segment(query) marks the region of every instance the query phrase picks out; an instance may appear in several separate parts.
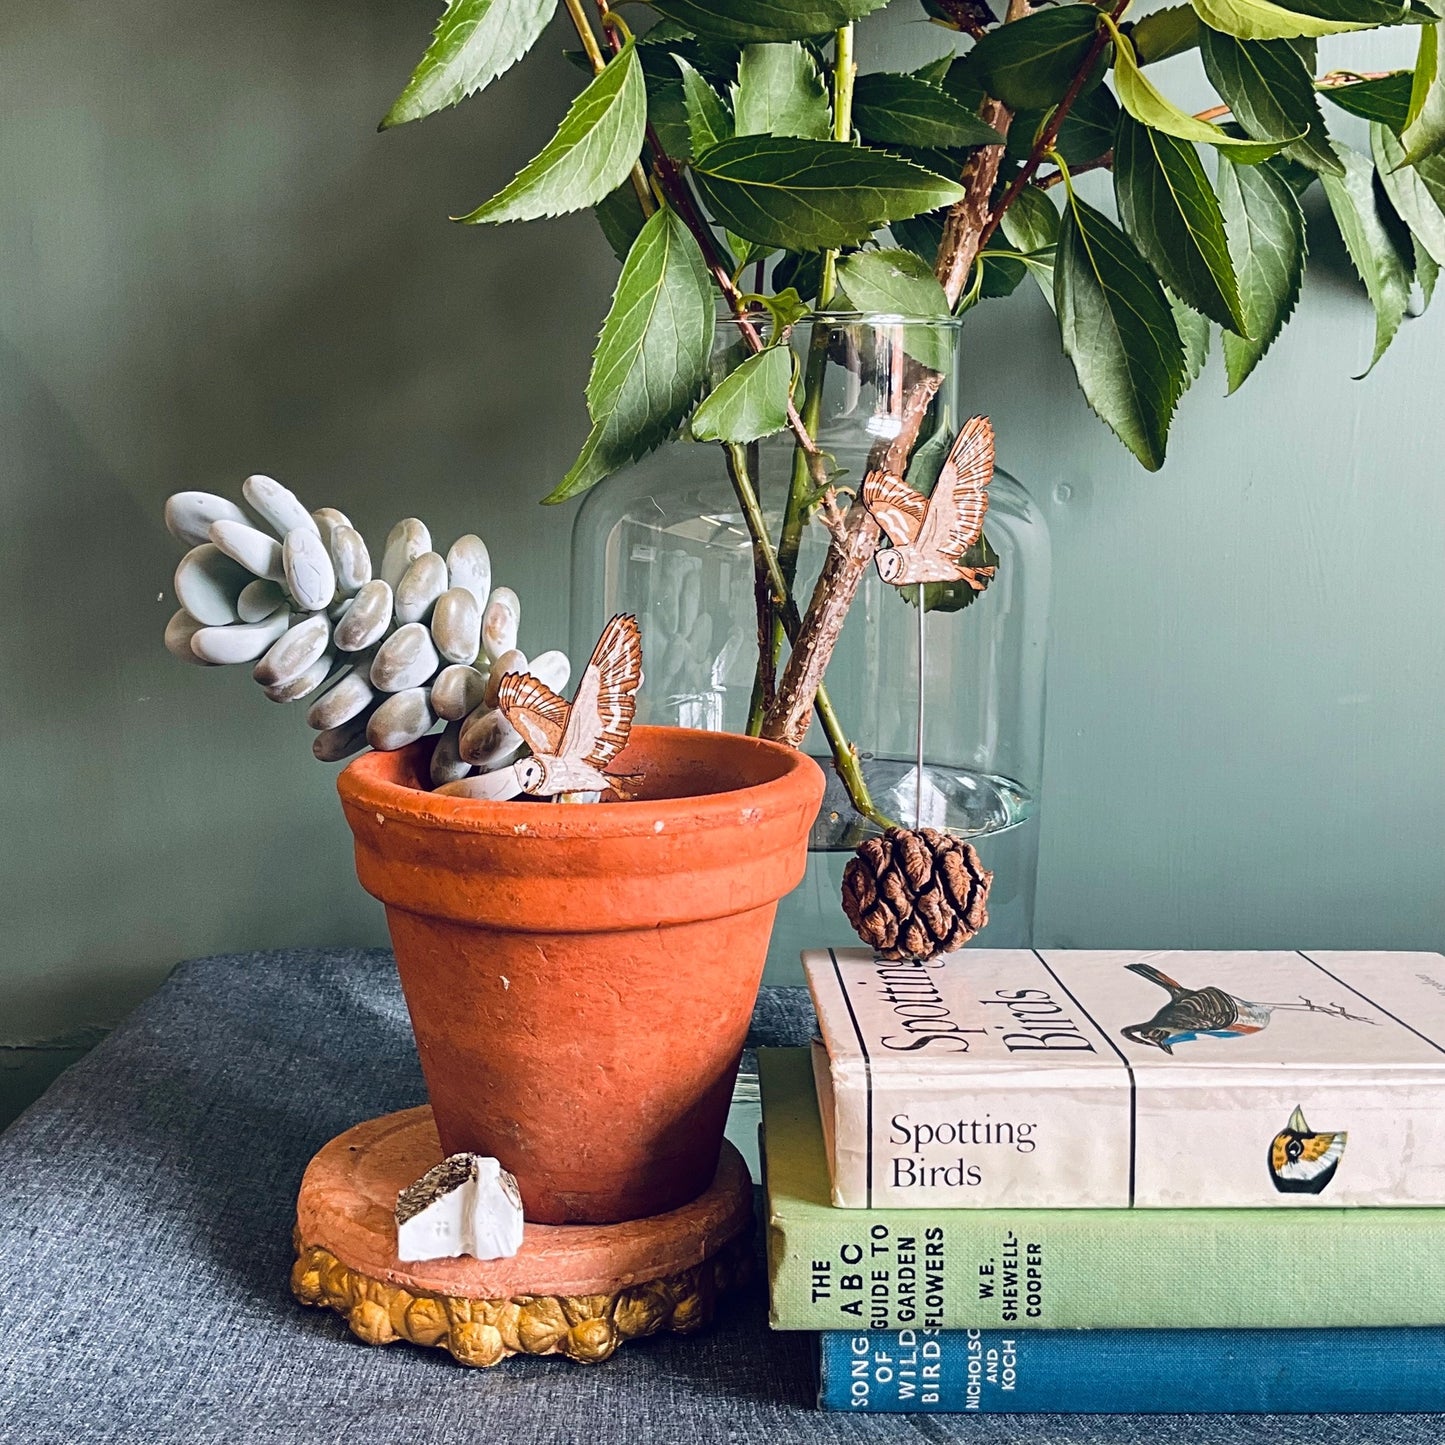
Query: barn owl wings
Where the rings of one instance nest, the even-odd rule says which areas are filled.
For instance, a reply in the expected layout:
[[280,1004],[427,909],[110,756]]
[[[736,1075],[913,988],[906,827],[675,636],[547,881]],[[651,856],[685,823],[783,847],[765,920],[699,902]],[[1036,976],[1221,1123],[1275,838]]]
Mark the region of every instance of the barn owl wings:
[[993,474],[995,450],[993,428],[987,417],[975,416],[961,428],[928,501],[925,522],[918,540],[921,547],[936,551],[954,563],[961,564],[964,556],[981,536],[988,505],[988,486]]
[[910,487],[897,475],[873,470],[865,478],[862,489],[864,505],[892,544],[901,547],[913,544],[925,523],[929,501]]
[[632,616],[617,616],[609,622],[583,674],[571,705],[536,678],[524,673],[509,673],[500,684],[497,705],[535,754],[585,763],[602,771],[625,745],[636,710],[635,694],[641,680],[642,655],[640,629]]
[[642,680],[642,650],[640,629],[634,616],[618,615],[608,623],[583,674],[574,698],[560,751],[563,756],[575,757],[603,771],[626,744],[636,710],[636,692]]
[[570,705],[538,679],[527,673],[506,674],[499,687],[498,704],[507,720],[526,742],[534,754],[555,755],[559,753],[571,711]]

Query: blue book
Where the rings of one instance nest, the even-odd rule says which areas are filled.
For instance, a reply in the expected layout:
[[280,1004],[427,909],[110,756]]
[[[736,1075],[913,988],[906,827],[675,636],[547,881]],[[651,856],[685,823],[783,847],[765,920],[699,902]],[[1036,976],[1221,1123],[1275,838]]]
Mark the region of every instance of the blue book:
[[1392,1413],[1445,1411],[1445,1327],[1262,1330],[922,1330],[820,1333],[820,1407],[827,1410],[898,1413]]

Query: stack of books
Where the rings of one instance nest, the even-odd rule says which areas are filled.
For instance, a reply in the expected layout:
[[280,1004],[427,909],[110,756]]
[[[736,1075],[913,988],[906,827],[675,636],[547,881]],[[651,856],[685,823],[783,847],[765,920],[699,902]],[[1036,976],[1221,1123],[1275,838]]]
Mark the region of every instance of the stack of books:
[[856,950],[807,954],[803,960],[821,1031],[811,1050],[765,1050],[759,1054],[772,1327],[820,1333],[820,1405],[850,1411],[1377,1412],[1445,1410],[1445,958],[1436,954],[970,951],[930,963],[890,963]]

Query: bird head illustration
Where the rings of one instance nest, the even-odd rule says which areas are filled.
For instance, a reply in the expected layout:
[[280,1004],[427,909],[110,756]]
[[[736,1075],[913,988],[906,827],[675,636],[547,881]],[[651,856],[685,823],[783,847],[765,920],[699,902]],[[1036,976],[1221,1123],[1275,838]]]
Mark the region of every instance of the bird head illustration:
[[1170,1028],[1149,1024],[1127,1026],[1122,1031],[1123,1035],[1132,1042],[1158,1048],[1167,1054],[1173,1054],[1172,1043],[1175,1034]]
[[891,583],[900,578],[904,567],[904,556],[898,548],[890,546],[878,548],[874,558],[878,573],[885,583]]
[[1348,1135],[1345,1131],[1318,1132],[1310,1130],[1300,1107],[1296,1106],[1286,1126],[1271,1142],[1268,1155],[1268,1166],[1275,1189],[1282,1193],[1321,1194],[1334,1176],[1344,1153]]

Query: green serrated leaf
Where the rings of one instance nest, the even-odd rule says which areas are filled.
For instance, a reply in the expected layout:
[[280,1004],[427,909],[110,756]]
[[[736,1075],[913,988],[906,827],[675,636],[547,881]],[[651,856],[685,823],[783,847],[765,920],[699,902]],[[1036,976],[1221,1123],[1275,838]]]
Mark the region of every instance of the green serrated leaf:
[[942,237],[947,211],[939,210],[892,222],[889,228],[895,242],[931,266],[937,254]]
[[471,213],[457,219],[467,224],[496,223],[557,215],[596,205],[626,179],[641,150],[647,116],[646,83],[631,40],[572,104],[553,139],[501,192]]
[[803,253],[790,253],[780,257],[772,268],[771,282],[777,295],[790,288],[805,301],[812,302],[816,300],[820,289],[822,273],[822,255],[817,250]]
[[950,52],[910,73],[917,79],[926,84],[936,87],[942,87],[956,58],[954,54]]
[[653,0],[653,9],[697,35],[747,43],[795,40],[825,35],[882,7],[888,0]]
[[1029,264],[1004,237],[995,236],[986,250],[979,253],[978,262],[980,268],[978,291],[978,299],[996,299],[1012,294],[1030,270]]
[[[1115,83],[1119,101],[1126,111],[1142,124],[1182,140],[1209,144],[1243,162],[1256,163],[1276,153],[1284,146],[1302,138],[1302,133],[1278,139],[1256,140],[1233,136],[1213,123],[1201,120],[1182,110],[1164,97],[1144,74],[1128,41],[1116,32]],[[1104,23],[1112,27],[1112,21],[1104,14]]]
[[1306,255],[1305,219],[1294,191],[1273,163],[1237,166],[1221,155],[1216,185],[1248,330],[1248,338],[1223,332],[1222,346],[1230,392],[1240,386],[1277,337],[1298,299]]
[[674,159],[687,162],[693,154],[683,81],[678,78],[655,80],[649,77],[647,81],[647,119],[663,150]]
[[1375,187],[1375,167],[1354,150],[1342,146],[1338,149],[1346,170],[1344,176],[1321,175],[1325,192],[1351,260],[1365,285],[1375,311],[1376,322],[1375,339],[1371,360],[1362,376],[1371,371],[1397,333],[1409,303],[1410,274],[1381,213]]
[[625,260],[644,224],[645,220],[637,194],[629,179],[593,207],[594,214],[612,251],[619,261]]
[[1186,372],[1184,389],[1197,380],[1207,359],[1212,328],[1209,319],[1191,308],[1166,287],[1165,294],[1171,309],[1184,351]]
[[1130,36],[1141,65],[1149,65],[1187,51],[1200,44],[1200,24],[1197,14],[1190,4],[1174,4],[1155,11],[1143,17],[1133,25]]
[[704,76],[685,58],[675,57],[682,77],[686,123],[688,129],[691,155],[699,154],[733,135],[733,120],[724,102]]
[[1055,105],[1062,97],[1094,44],[1101,13],[1089,4],[1068,4],[1039,11],[985,33],[968,54],[967,72],[971,81],[1015,110],[1041,108]]
[[1336,105],[1367,120],[1385,123],[1398,133],[1407,123],[1413,76],[1413,71],[1402,70],[1379,78],[1346,84],[1330,84],[1317,86],[1318,91]]
[[1284,39],[1331,34],[1373,28],[1373,22],[1333,20],[1298,12],[1273,3],[1269,0],[1191,0],[1192,5],[1206,25],[1216,30],[1242,39],[1257,40]]
[[812,53],[799,43],[753,44],[744,47],[739,65],[738,80],[733,89],[734,133],[739,136],[760,135],[826,140],[831,134],[831,109],[826,88]]
[[1445,43],[1445,26],[1436,24],[1422,28],[1406,123],[1401,135],[1405,151],[1405,163],[1414,164],[1445,149],[1445,59],[1441,53]]
[[1045,192],[1031,187],[1025,187],[1003,215],[1001,229],[1006,237],[1018,250],[1034,257],[1034,263],[1028,266],[1050,307],[1054,306],[1054,265],[1050,257],[1057,244],[1060,225],[1059,214]]
[[781,344],[753,355],[732,371],[698,404],[690,423],[690,431],[697,440],[745,443],[779,432],[786,427],[793,380],[792,351]]
[[1285,155],[1314,169],[1342,174],[1342,167],[1332,148],[1314,88],[1313,78],[1295,44],[1289,41],[1243,41],[1202,26],[1201,49],[1205,72],[1245,133],[1260,140],[1276,140],[1293,136],[1301,137],[1283,148]]
[[692,175],[715,220],[739,235],[789,251],[822,250],[861,242],[880,224],[952,204],[964,195],[960,185],[886,153],[840,142],[749,136],[723,142],[694,160]]
[[1157,279],[1124,233],[1105,216],[1074,195],[1069,198],[1062,219],[1055,263],[1055,302],[1065,353],[1070,357],[1088,403],[1148,470],[1157,470],[1164,461],[1169,426],[1185,381],[1185,355],[1171,308]]
[[[1067,164],[1072,166],[1095,160],[1107,152],[1112,145],[1119,108],[1112,91],[1106,86],[1102,85],[1078,98],[1063,122],[1054,148],[1063,156]],[[1008,133],[1007,157],[1020,162],[1026,158],[1038,133],[1051,114],[1051,110],[1036,110],[1017,113]]]
[[1437,263],[1445,262],[1445,212],[1417,170],[1406,163],[1404,147],[1393,131],[1378,121],[1371,124],[1371,148],[1381,182],[1388,198],[1416,241]]
[[1418,237],[1413,237],[1412,241],[1415,260],[1415,280],[1420,289],[1422,299],[1418,314],[1422,314],[1428,309],[1433,297],[1440,271],[1439,265],[1429,253],[1420,244]]
[[911,316],[947,316],[950,310],[946,294],[930,268],[915,254],[902,250],[870,250],[853,253],[840,259],[838,265],[839,277],[850,297],[861,310],[882,315]]
[[1290,9],[1327,20],[1344,21],[1378,27],[1424,22],[1433,16],[1423,15],[1412,5],[1383,0],[1291,0]]
[[648,219],[626,260],[597,346],[586,394],[593,425],[577,461],[546,501],[553,504],[571,498],[658,445],[680,423],[704,382],[715,328],[715,305],[707,266],[691,233],[669,209],[661,208]]
[[407,84],[379,126],[386,129],[432,114],[476,93],[522,58],[537,40],[555,12],[556,0],[449,0],[430,43]]
[[1126,114],[1120,116],[1114,148],[1114,185],[1120,220],[1126,233],[1164,283],[1189,305],[1224,327],[1243,334],[1247,330],[1219,206],[1192,143],[1144,126]]
[[926,147],[966,147],[1002,143],[1003,137],[952,95],[911,75],[876,73],[856,78],[852,117],[860,135],[869,143]]
[[[842,258],[838,264],[839,282],[856,308],[866,313],[897,317],[948,317],[950,310],[947,296],[927,263],[909,250],[863,250]],[[904,327],[901,337],[905,351],[923,365],[940,372],[947,370],[951,358],[952,338],[948,331],[924,326]]]

